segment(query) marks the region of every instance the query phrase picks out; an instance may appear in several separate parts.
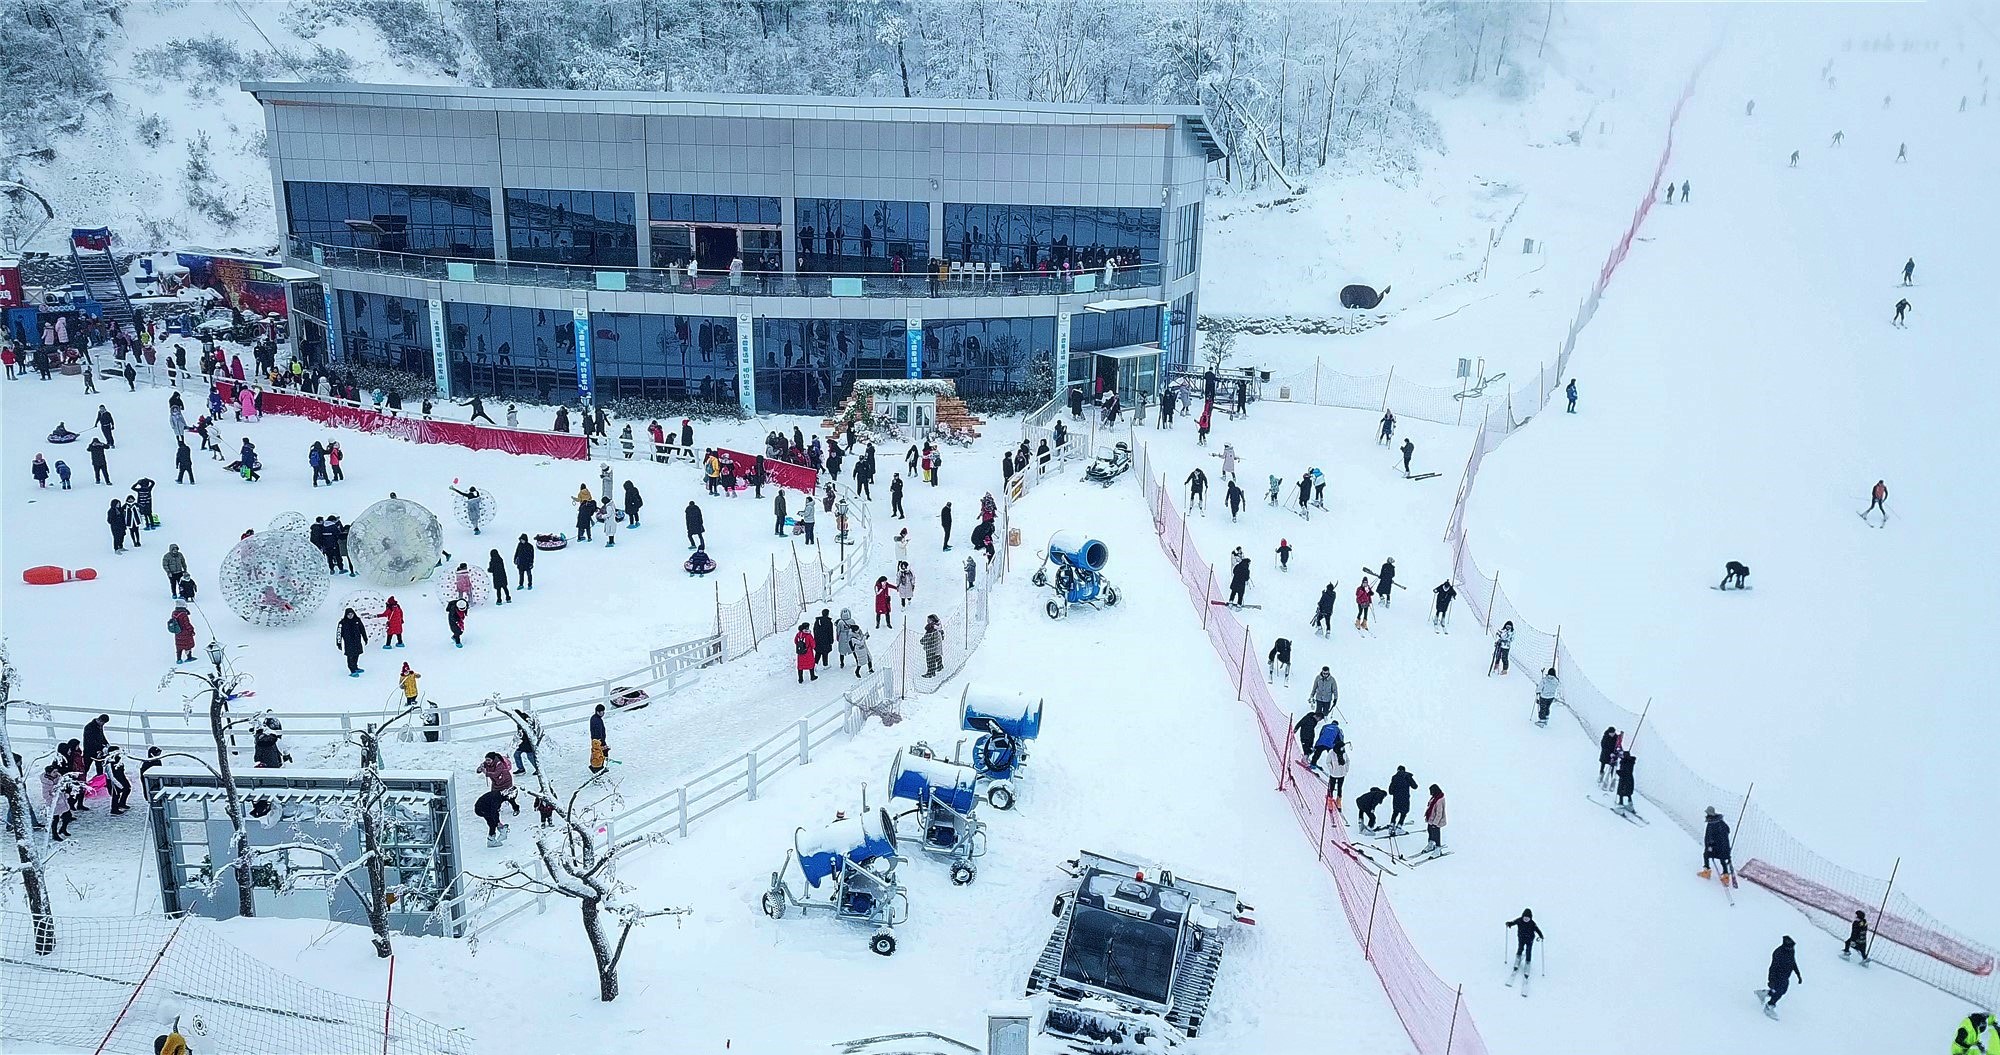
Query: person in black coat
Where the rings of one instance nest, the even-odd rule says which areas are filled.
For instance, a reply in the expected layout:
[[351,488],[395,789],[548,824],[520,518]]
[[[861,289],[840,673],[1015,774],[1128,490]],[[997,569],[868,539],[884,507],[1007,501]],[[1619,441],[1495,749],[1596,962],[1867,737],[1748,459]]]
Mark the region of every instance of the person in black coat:
[[104,773],[104,756],[109,745],[106,728],[110,719],[108,714],[102,714],[86,724],[83,730],[82,745],[86,760],[94,765],[98,773]]
[[1380,567],[1375,592],[1375,603],[1379,604],[1386,608],[1390,605],[1391,593],[1396,583],[1396,570],[1393,558],[1385,558]]
[[110,504],[106,518],[113,540],[115,553],[123,553],[127,526],[127,520],[122,503],[115,499]]
[[95,423],[99,428],[105,443],[109,447],[115,447],[114,431],[115,423],[111,414],[105,406],[101,404],[95,419]]
[[536,551],[526,534],[521,534],[518,539],[513,558],[519,584],[525,590],[531,590],[533,586],[533,571]]
[[1780,945],[1772,954],[1767,973],[1767,989],[1757,991],[1758,995],[1767,997],[1765,1012],[1768,1016],[1775,1018],[1775,1006],[1788,990],[1793,979],[1803,983],[1803,977],[1797,965],[1794,938],[1785,935]]
[[87,448],[93,471],[93,481],[107,485],[112,484],[108,468],[108,463],[105,453],[107,446],[105,442],[100,439],[93,439]]
[[345,656],[350,677],[358,676],[362,671],[358,666],[358,659],[366,645],[368,638],[364,624],[354,609],[350,607],[346,609],[338,625],[337,642]]
[[605,713],[605,704],[598,704],[595,709],[589,721],[589,735],[591,740],[602,745],[608,755],[609,748],[608,736],[604,717]]
[[1392,797],[1391,824],[1400,825],[1406,822],[1410,809],[1410,798],[1417,786],[1417,780],[1402,766],[1398,766],[1388,789]]
[[1618,763],[1616,787],[1617,801],[1618,805],[1629,808],[1633,806],[1633,798],[1635,791],[1634,768],[1636,764],[1636,756],[1629,752],[1622,755]]
[[1533,918],[1531,910],[1524,908],[1521,914],[1513,920],[1505,922],[1504,926],[1511,928],[1515,931],[1516,947],[1513,966],[1515,971],[1520,971],[1532,965],[1533,942],[1546,936]]
[[1388,793],[1378,787],[1371,787],[1356,799],[1357,818],[1365,829],[1371,830],[1378,827],[1376,815],[1376,811]]
[[253,756],[257,767],[271,769],[283,768],[284,754],[280,746],[281,728],[276,719],[267,717],[264,723],[256,727],[253,732],[254,742]]
[[775,518],[774,535],[781,537],[785,536],[787,510],[784,489],[780,486],[775,492],[773,509]]
[[640,511],[644,504],[643,498],[634,482],[628,479],[623,484],[623,506],[627,517],[628,527],[635,529],[640,527]]
[[599,507],[597,501],[593,498],[587,498],[579,501],[577,511],[576,528],[579,541],[589,541],[592,537],[591,533],[594,520]]
[[177,437],[177,448],[175,454],[175,463],[177,472],[176,483],[194,483],[195,479],[192,467],[192,454],[191,449],[185,441],[184,437]]
[[943,537],[943,550],[948,551],[952,548],[950,542],[952,527],[952,515],[951,504],[948,500],[942,505],[939,516]]
[[1316,740],[1317,734],[1317,728],[1321,718],[1316,710],[1308,709],[1294,726],[1295,731],[1298,737],[1302,755],[1311,751]]
[[767,470],[766,459],[763,454],[758,454],[755,458],[753,463],[749,481],[753,489],[753,496],[761,499],[761,489],[765,482]]
[[487,569],[491,578],[496,605],[508,603],[511,599],[511,593],[509,589],[506,562],[497,549],[491,549]]
[[1336,584],[1330,583],[1324,589],[1316,604],[1312,625],[1315,630],[1324,629],[1330,634],[1331,616],[1336,600]]
[[835,626],[829,610],[823,608],[818,617],[813,621],[812,630],[814,645],[815,660],[818,665],[823,667],[827,666],[834,647],[835,639]]
[[689,543],[691,549],[706,549],[704,522],[702,511],[694,500],[689,500],[684,512],[685,525]]
[[558,407],[554,421],[554,431],[561,433],[570,433],[569,415],[566,407]]
[[1232,567],[1228,603],[1239,606],[1244,603],[1244,597],[1251,574],[1251,560],[1246,557],[1237,561]]

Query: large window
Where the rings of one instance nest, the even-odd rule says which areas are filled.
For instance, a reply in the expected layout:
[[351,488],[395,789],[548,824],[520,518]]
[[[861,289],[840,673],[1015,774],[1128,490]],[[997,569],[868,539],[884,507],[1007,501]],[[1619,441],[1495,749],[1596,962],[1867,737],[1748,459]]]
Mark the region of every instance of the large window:
[[484,188],[384,185],[287,181],[285,185],[289,234],[312,243],[430,255],[492,259],[494,243],[489,192]]
[[596,393],[599,401],[622,398],[658,400],[695,400],[731,404],[737,403],[734,317],[648,315],[600,312],[591,314],[592,354]]
[[1163,359],[1165,365],[1180,368],[1188,368],[1192,362],[1195,327],[1195,294],[1189,293],[1179,298],[1173,303],[1170,313],[1170,329]]
[[1199,201],[1181,207],[1178,212],[1178,226],[1174,246],[1174,265],[1173,278],[1183,277],[1194,272],[1198,263],[1202,205]]
[[652,225],[651,262],[655,268],[682,266],[692,258],[703,271],[726,272],[733,260],[742,259],[746,272],[781,272],[781,201],[778,197],[657,193],[649,195],[650,220]]
[[923,375],[927,378],[953,378],[960,395],[996,395],[1016,392],[1028,383],[1035,361],[1053,362],[1056,335],[1053,317],[985,320],[926,320],[923,329]]
[[929,217],[928,203],[811,198],[795,200],[795,220],[798,230],[798,270],[802,272],[832,272],[911,273],[924,271],[928,263]]
[[1071,206],[970,204],[953,203],[944,205],[944,247],[947,260],[996,264],[1004,271],[1032,271],[1065,267],[1097,270],[1110,258],[1122,267],[1160,261],[1160,211],[1156,209]]
[[345,290],[335,292],[335,303],[340,316],[338,328],[345,359],[352,364],[394,368],[430,378],[435,374],[427,302],[414,299]]
[[445,306],[448,355],[454,393],[476,393],[543,402],[569,402],[578,393],[574,319],[572,313],[545,309],[448,302]]
[[900,378],[906,376],[907,325],[901,320],[809,320],[757,319],[755,334],[757,403],[759,410],[786,413],[823,413],[847,393],[855,379]]
[[514,261],[629,268],[638,263],[634,196],[625,192],[507,189],[506,202],[509,258]]
[[1071,349],[1073,354],[1111,349],[1131,345],[1153,343],[1159,340],[1160,309],[1155,306],[1100,312],[1085,311],[1074,314],[1071,319]]

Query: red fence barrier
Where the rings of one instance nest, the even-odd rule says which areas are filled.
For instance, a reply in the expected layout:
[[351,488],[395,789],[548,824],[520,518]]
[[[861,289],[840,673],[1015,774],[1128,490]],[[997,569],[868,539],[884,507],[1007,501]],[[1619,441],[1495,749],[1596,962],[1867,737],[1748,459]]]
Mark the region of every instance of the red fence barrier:
[[260,398],[263,413],[303,417],[329,425],[426,444],[448,444],[475,450],[498,450],[512,453],[575,460],[589,460],[588,440],[580,434],[546,433],[390,414],[350,404],[298,393],[265,389]]
[[[818,471],[808,466],[767,458],[764,463],[767,476],[766,484],[815,494],[818,487]],[[756,455],[716,447],[717,456],[727,457],[732,462],[739,481],[747,479],[756,462]]]

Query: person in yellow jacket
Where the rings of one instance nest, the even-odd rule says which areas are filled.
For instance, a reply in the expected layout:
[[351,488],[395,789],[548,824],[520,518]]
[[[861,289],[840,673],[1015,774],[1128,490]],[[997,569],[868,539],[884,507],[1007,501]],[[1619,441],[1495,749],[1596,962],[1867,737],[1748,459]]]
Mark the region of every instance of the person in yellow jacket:
[[417,704],[419,697],[419,680],[421,675],[413,670],[408,664],[403,663],[398,681],[404,695],[406,707],[411,707]]
[[711,495],[716,494],[721,476],[721,465],[719,457],[711,450],[704,458],[703,467],[704,478],[706,482],[707,492]]
[[2000,1023],[1996,1023],[1991,1015],[1985,1012],[1974,1012],[1964,1019],[1955,1034],[1951,1049],[1952,1055],[1995,1055],[1996,1049],[2000,1049]]
[[155,1055],[192,1055],[192,1051],[185,1038],[176,1030],[163,1035],[157,1036],[154,1043]]

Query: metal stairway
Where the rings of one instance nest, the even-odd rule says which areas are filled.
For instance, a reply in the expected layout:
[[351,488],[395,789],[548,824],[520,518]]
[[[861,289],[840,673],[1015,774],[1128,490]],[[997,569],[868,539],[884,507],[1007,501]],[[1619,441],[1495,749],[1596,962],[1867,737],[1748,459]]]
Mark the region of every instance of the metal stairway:
[[129,328],[133,325],[134,313],[123,280],[123,272],[107,247],[103,249],[79,249],[72,237],[70,251],[78,282],[83,285],[86,297],[101,304],[105,318],[112,320],[121,328]]

